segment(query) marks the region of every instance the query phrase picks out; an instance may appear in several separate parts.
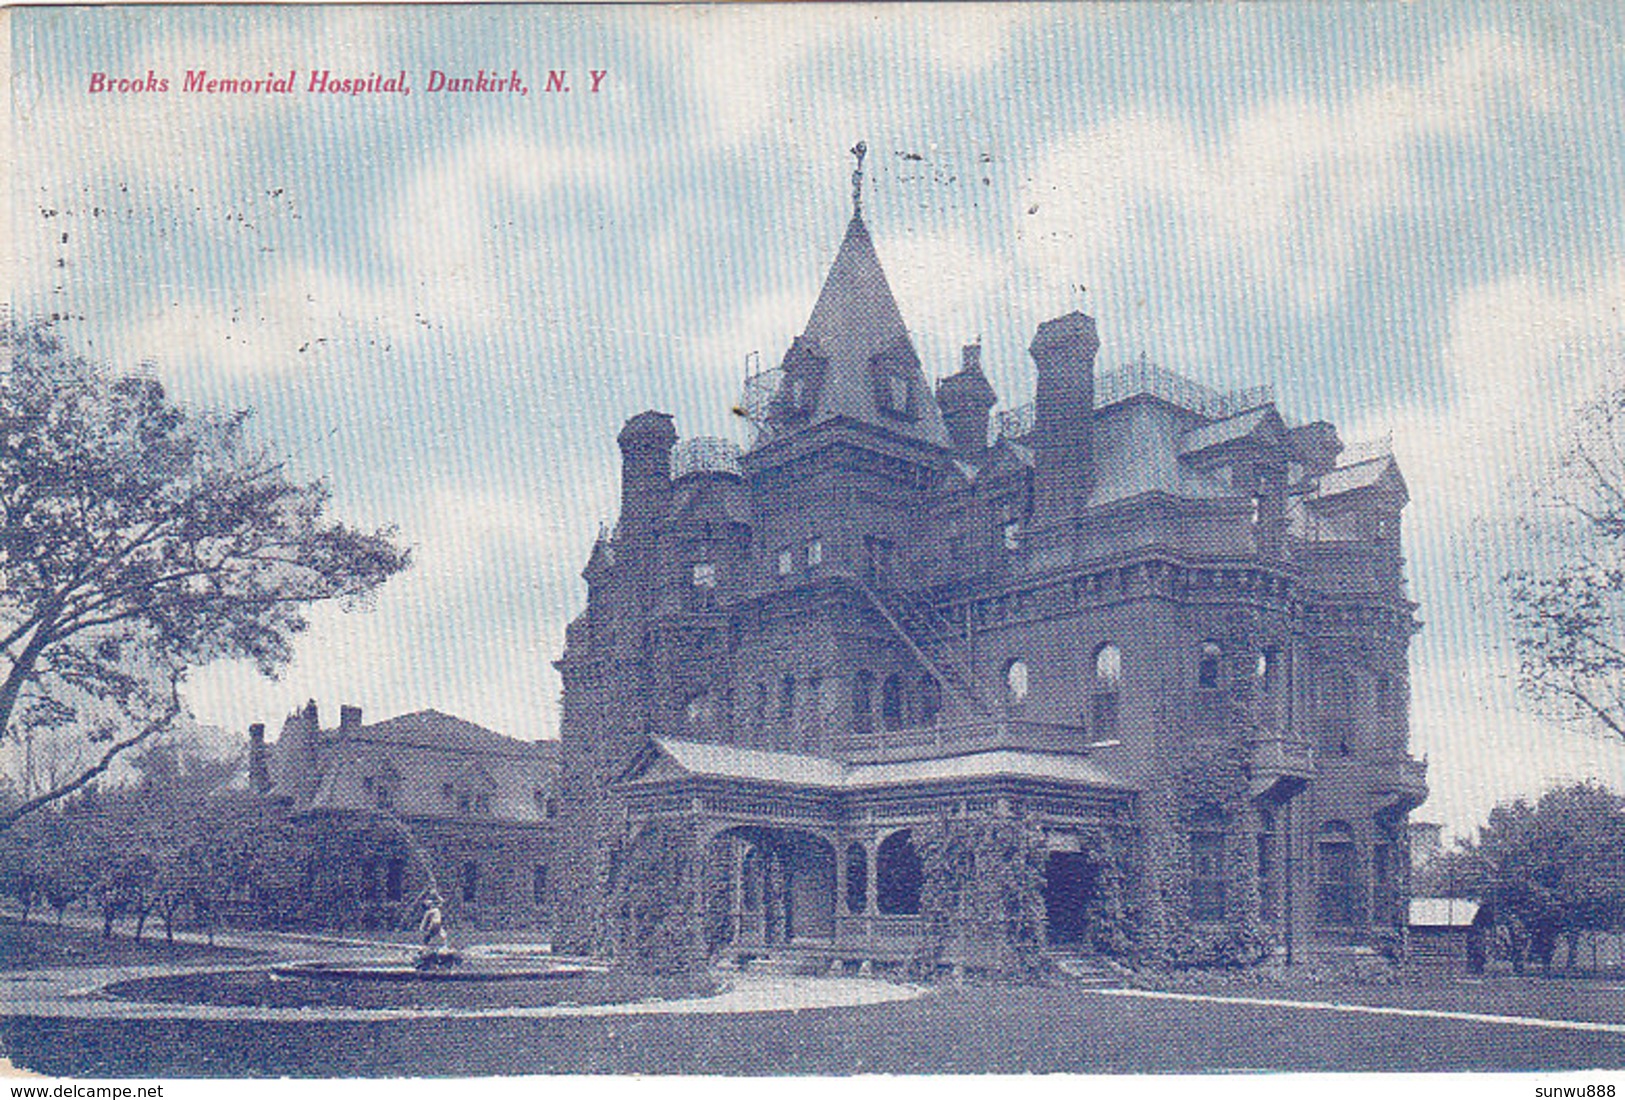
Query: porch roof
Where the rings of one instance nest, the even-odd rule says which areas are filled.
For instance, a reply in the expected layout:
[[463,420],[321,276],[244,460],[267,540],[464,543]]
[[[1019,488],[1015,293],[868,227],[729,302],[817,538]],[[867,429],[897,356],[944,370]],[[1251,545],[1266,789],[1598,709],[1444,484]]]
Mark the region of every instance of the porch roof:
[[848,763],[824,757],[658,737],[650,739],[650,750],[621,777],[622,782],[654,783],[685,778],[715,778],[834,790],[854,790],[989,778],[1024,778],[1116,789],[1132,789],[1132,785],[1110,774],[1099,762],[1081,754],[1007,749],[996,749],[922,759],[877,763]]

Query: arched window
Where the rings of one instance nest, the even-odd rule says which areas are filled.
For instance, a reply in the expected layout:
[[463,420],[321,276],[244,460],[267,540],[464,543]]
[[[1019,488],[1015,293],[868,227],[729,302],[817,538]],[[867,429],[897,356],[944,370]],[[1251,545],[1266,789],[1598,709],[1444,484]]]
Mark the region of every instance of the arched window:
[[1198,666],[1198,686],[1203,689],[1218,689],[1220,680],[1220,659],[1223,651],[1217,642],[1209,640],[1201,644]]
[[1030,683],[1028,666],[1023,660],[1011,660],[1006,666],[1005,677],[1006,699],[1008,706],[1019,706],[1025,701],[1029,693]]
[[1268,810],[1260,810],[1258,816],[1258,831],[1256,835],[1257,851],[1257,871],[1260,899],[1260,917],[1265,920],[1275,920],[1277,911],[1276,904],[1277,887],[1275,866],[1277,855],[1276,822],[1275,815]]
[[1089,734],[1097,740],[1106,740],[1117,737],[1119,708],[1118,692],[1122,674],[1121,650],[1115,645],[1108,643],[1097,647],[1094,656],[1094,683],[1090,697]]
[[873,710],[874,674],[866,670],[860,670],[855,675],[854,679],[852,704],[854,729],[860,733],[870,733],[873,727]]
[[939,717],[942,707],[942,693],[940,683],[933,677],[926,675],[919,679],[919,713],[920,725],[933,725]]
[[892,672],[884,681],[882,687],[881,713],[883,729],[894,730],[902,728],[905,723],[905,693],[902,679],[900,675]]
[[1095,652],[1094,662],[1097,687],[1101,689],[1116,690],[1120,683],[1122,674],[1122,656],[1119,647],[1110,643],[1099,645]]
[[921,889],[923,881],[923,866],[907,829],[887,836],[877,851],[877,902],[880,913],[890,915],[916,915],[919,911]]
[[1357,863],[1353,832],[1349,825],[1340,821],[1331,821],[1324,824],[1317,839],[1317,918],[1322,925],[1348,926],[1355,924],[1356,871]]
[[867,850],[860,844],[854,843],[849,846],[846,855],[846,893],[847,911],[854,915],[863,915],[867,910],[868,868]]
[[1189,839],[1191,857],[1190,914],[1192,921],[1219,922],[1225,919],[1226,887],[1225,848],[1225,818],[1217,806],[1201,807],[1192,817]]
[[1280,649],[1275,646],[1265,646],[1260,653],[1257,666],[1257,678],[1264,696],[1272,698],[1275,694],[1279,683]]

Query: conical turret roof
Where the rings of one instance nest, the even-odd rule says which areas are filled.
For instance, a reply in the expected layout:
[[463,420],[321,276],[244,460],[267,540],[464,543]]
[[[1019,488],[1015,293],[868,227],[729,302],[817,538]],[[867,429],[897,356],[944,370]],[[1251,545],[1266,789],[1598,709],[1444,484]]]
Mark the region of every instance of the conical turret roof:
[[[949,445],[940,410],[925,377],[862,215],[854,213],[801,339],[797,341],[786,361],[786,386],[795,385],[797,370],[809,373],[809,424],[840,417],[882,426],[889,431],[945,447]],[[817,366],[810,371],[805,364],[810,355]]]

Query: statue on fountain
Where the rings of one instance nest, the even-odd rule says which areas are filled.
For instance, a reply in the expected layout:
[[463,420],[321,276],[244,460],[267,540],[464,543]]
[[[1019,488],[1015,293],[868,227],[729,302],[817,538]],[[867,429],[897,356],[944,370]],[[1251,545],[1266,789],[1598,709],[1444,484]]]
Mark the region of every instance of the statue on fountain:
[[423,945],[416,963],[417,969],[433,969],[455,965],[460,961],[460,956],[450,948],[442,910],[442,899],[432,888],[422,899],[423,910],[418,929]]

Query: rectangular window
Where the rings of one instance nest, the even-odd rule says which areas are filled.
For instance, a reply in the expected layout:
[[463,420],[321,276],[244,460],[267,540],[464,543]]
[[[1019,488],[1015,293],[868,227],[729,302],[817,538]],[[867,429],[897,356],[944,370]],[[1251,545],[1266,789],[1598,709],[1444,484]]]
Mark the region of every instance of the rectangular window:
[[794,569],[794,556],[790,550],[784,549],[777,554],[777,572],[779,576],[790,576]]
[[1320,870],[1321,874],[1318,891],[1318,915],[1320,923],[1326,925],[1345,926],[1354,924],[1355,850],[1353,844],[1346,842],[1328,842],[1319,845]]
[[477,899],[479,880],[479,866],[477,862],[470,861],[464,863],[461,870],[461,898],[464,903],[474,903]]
[[361,865],[361,893],[365,900],[376,900],[378,895],[378,866],[375,860],[365,860]]
[[1019,522],[1010,521],[1002,524],[1000,528],[1000,534],[1001,542],[1005,550],[1012,551],[1019,549],[1021,528]]
[[539,864],[534,867],[533,874],[533,903],[538,906],[544,906],[547,901],[547,865]]
[[817,566],[821,564],[823,559],[822,545],[821,540],[816,538],[807,543],[806,554],[806,558],[808,566]]
[[1101,692],[1093,696],[1091,721],[1089,731],[1091,737],[1096,740],[1105,740],[1117,737],[1118,731],[1118,696],[1116,692]]
[[778,712],[781,719],[788,719],[793,715],[796,691],[796,680],[794,676],[785,676],[781,681]]
[[405,874],[405,860],[397,858],[389,860],[386,868],[385,887],[385,896],[388,901],[397,902],[402,900]]
[[1225,918],[1224,833],[1195,833],[1190,836],[1192,871],[1190,897],[1192,921],[1219,922]]
[[717,586],[717,576],[716,565],[711,562],[701,562],[693,565],[692,572],[692,583],[696,588],[713,589]]

